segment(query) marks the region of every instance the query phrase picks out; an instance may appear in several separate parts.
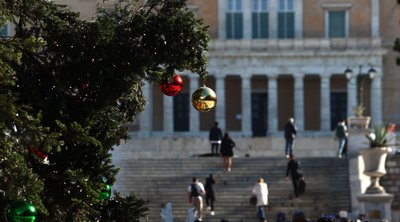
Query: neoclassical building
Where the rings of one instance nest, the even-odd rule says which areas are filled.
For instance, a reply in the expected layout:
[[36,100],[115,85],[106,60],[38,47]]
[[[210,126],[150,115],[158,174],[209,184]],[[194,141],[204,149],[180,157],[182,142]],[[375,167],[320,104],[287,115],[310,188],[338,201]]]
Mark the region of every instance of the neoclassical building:
[[[156,85],[148,86],[144,89],[148,99],[148,105],[140,120],[140,132],[148,135],[155,134],[170,135],[180,133],[192,135],[208,130],[214,120],[218,121],[223,129],[245,136],[262,136],[276,133],[281,130],[288,117],[294,117],[300,131],[319,132],[331,131],[339,119],[354,115],[353,107],[361,103],[366,107],[364,114],[371,116],[372,124],[387,122],[398,122],[399,118],[398,97],[391,97],[399,94],[398,77],[392,74],[398,70],[395,64],[395,53],[391,51],[398,27],[390,29],[398,16],[399,9],[396,2],[380,0],[212,0],[189,0],[189,7],[210,26],[211,41],[209,45],[208,57],[209,61],[208,67],[209,75],[206,85],[216,90],[218,101],[216,108],[208,113],[200,113],[192,108],[190,102],[191,93],[200,85],[196,75],[191,73],[180,73],[184,78],[185,86],[182,92],[174,97],[163,96]],[[352,75],[346,78],[345,69],[351,69]],[[370,77],[370,70],[374,75]]]
[[[209,75],[205,84],[217,93],[218,101],[215,109],[206,113],[197,112],[191,105],[191,95],[201,84],[197,74],[185,72],[179,74],[183,77],[184,87],[181,93],[173,97],[169,97],[162,94],[157,84],[144,86],[144,92],[148,100],[146,108],[132,128],[132,134],[144,137],[181,135],[195,136],[207,133],[214,121],[218,121],[223,129],[245,137],[273,135],[282,130],[284,124],[289,117],[294,117],[299,130],[314,135],[331,132],[339,119],[355,115],[353,109],[358,104],[362,103],[365,108],[364,115],[371,116],[372,124],[385,122],[400,123],[400,80],[399,69],[396,64],[397,53],[392,50],[396,38],[400,36],[399,22],[400,8],[397,2],[392,0],[188,0],[188,7],[208,25],[211,38],[207,54]],[[86,19],[91,19],[99,0],[57,0],[56,2],[69,5],[72,10],[81,12],[81,16]],[[353,75],[345,77],[345,69],[351,70]],[[371,69],[375,70],[373,80],[368,76]]]

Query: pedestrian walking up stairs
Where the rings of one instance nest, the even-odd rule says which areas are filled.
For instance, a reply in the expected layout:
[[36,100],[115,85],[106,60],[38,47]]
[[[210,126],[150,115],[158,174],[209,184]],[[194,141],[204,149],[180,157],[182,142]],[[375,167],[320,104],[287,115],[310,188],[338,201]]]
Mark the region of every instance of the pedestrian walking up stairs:
[[226,219],[230,222],[256,222],[256,208],[249,203],[251,191],[258,177],[263,175],[269,187],[269,199],[270,203],[267,209],[267,218],[269,222],[275,221],[277,212],[284,212],[288,220],[295,211],[303,211],[308,218],[315,220],[324,213],[335,214],[342,210],[349,210],[351,206],[348,173],[348,163],[346,159],[328,158],[298,158],[302,164],[307,185],[306,193],[298,199],[293,199],[292,194],[293,190],[291,180],[286,180],[285,175],[287,160],[283,158],[273,157],[252,157],[234,158],[232,172],[223,172],[221,159],[217,157],[197,157],[193,158],[169,159],[137,159],[133,160],[125,159],[115,160],[114,164],[121,169],[117,177],[117,183],[112,187],[123,195],[127,195],[132,191],[147,202],[150,210],[148,217],[140,221],[161,222],[160,211],[166,203],[171,202],[173,209],[173,222],[186,222],[188,209],[192,206],[188,203],[187,189],[192,177],[197,176],[202,183],[211,172],[217,177],[217,199],[215,203],[215,216],[210,216],[204,211],[203,221],[218,222],[222,219]]

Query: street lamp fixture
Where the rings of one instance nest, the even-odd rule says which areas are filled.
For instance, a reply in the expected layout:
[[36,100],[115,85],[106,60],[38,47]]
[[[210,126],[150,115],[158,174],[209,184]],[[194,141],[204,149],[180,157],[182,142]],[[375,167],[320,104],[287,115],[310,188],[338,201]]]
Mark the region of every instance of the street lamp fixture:
[[368,74],[370,79],[374,79],[376,74],[376,70],[371,66],[369,70],[368,69]]
[[[370,69],[368,71],[368,76],[370,79],[374,79],[376,74],[376,70],[374,69],[372,65],[370,65]],[[353,72],[348,66],[344,72],[345,75],[348,80],[350,80],[353,75]],[[357,76],[357,78],[361,78],[361,77],[366,75],[367,74],[362,74],[362,65],[360,65],[359,68],[359,72]]]
[[352,71],[348,66],[344,73],[346,77],[346,79],[350,80],[352,76]]
[[[361,116],[363,111],[365,107],[363,105],[363,101],[364,81],[364,77],[366,76],[370,79],[374,79],[376,75],[376,71],[371,64],[367,74],[363,74],[362,71],[362,65],[359,65],[359,73],[357,74],[358,86],[358,98],[357,105],[355,108],[356,115]],[[348,66],[344,72],[346,79],[349,80],[351,79],[353,75],[353,72]]]

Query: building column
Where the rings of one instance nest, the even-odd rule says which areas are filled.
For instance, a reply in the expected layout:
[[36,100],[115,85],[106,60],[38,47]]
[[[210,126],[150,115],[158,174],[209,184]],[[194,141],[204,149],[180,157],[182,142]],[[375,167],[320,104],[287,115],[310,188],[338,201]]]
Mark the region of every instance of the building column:
[[320,115],[321,121],[321,130],[324,131],[330,131],[330,123],[331,119],[330,106],[330,75],[326,75],[328,76],[321,76],[321,111]]
[[278,11],[277,1],[275,0],[271,1],[269,1],[269,37],[272,39],[276,39],[278,36],[278,15],[277,11]]
[[218,0],[218,35],[220,40],[225,40],[226,38],[226,0]]
[[268,132],[273,133],[278,131],[278,95],[277,80],[277,76],[268,76]]
[[220,128],[224,131],[225,131],[226,127],[226,122],[225,115],[226,117],[225,108],[225,77],[223,76],[216,76],[216,87],[217,101],[215,114],[216,116],[216,121],[220,122],[219,123]]
[[378,72],[371,84],[371,98],[370,102],[371,106],[370,107],[371,113],[371,117],[372,125],[381,124],[382,122],[382,75]]
[[371,0],[371,37],[374,38],[380,38],[380,33],[379,16],[379,9],[380,11],[379,3],[380,5],[379,0]]
[[143,90],[143,94],[147,101],[146,104],[144,111],[141,113],[140,120],[140,134],[144,136],[149,135],[152,130],[153,118],[152,119],[153,108],[152,106],[153,104],[152,85],[151,85],[147,82],[146,82],[142,89]]
[[164,116],[163,119],[163,128],[164,132],[172,134],[174,130],[173,125],[174,120],[173,111],[173,96],[168,96],[164,95],[163,98]]
[[293,77],[295,78],[294,94],[294,116],[298,130],[300,131],[304,131],[304,75],[302,74],[297,74]]
[[190,82],[189,89],[190,87],[189,98],[189,131],[192,132],[199,132],[200,128],[199,121],[200,123],[200,116],[199,111],[193,108],[191,101],[191,94],[199,88],[199,80],[198,75],[190,75]]
[[294,6],[295,20],[295,38],[297,39],[301,39],[303,34],[303,0],[296,0],[294,1],[293,2]]
[[357,87],[356,76],[353,76],[348,80],[347,85],[347,116],[355,116],[354,109],[357,105]]
[[[243,6],[242,10],[243,14],[243,24],[251,24],[251,1],[242,1],[242,6]],[[252,32],[251,25],[243,25],[243,38],[246,39],[251,39],[252,37]]]
[[251,117],[251,81],[250,76],[242,76],[242,113],[241,117],[242,133],[245,135],[250,135],[252,134],[251,123],[252,122]]

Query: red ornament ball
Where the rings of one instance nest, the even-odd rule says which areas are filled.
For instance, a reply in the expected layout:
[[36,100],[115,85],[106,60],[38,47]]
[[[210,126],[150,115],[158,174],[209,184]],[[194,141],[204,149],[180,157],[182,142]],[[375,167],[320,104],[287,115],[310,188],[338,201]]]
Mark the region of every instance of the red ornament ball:
[[176,95],[182,90],[183,86],[183,81],[182,79],[179,75],[175,74],[172,79],[172,81],[170,81],[166,80],[160,83],[160,88],[163,93],[168,96],[174,96]]
[[29,152],[36,155],[38,157],[43,160],[47,157],[47,154],[43,152],[36,147],[37,148],[28,148]]
[[48,154],[46,154],[39,150],[39,151],[36,152],[36,154],[39,158],[43,160],[46,159],[47,155]]

